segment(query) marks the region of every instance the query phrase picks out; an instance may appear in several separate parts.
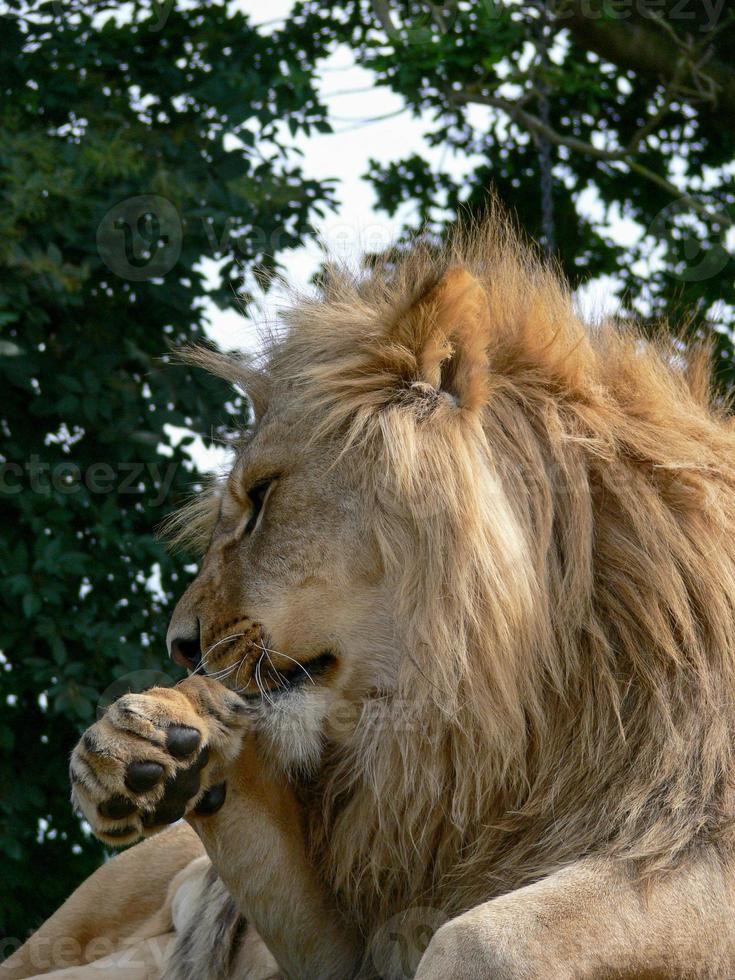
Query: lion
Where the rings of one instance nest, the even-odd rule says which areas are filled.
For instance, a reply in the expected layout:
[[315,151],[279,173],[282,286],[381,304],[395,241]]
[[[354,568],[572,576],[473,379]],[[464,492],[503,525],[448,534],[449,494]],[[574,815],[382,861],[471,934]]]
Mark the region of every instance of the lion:
[[[232,472],[175,520],[177,538],[206,548],[199,573],[175,608],[167,637],[171,656],[191,672],[177,687],[124,695],[83,737],[70,759],[74,802],[101,840],[124,845],[185,820],[122,856],[162,895],[193,860],[198,876],[160,972],[175,978],[243,977],[579,980],[606,977],[735,977],[733,739],[735,723],[735,429],[723,401],[711,392],[707,350],[644,337],[632,324],[583,324],[564,283],[497,212],[483,226],[458,231],[442,248],[420,241],[358,271],[330,268],[315,295],[299,295],[258,359],[199,349],[188,357],[248,392],[256,420],[242,435]],[[117,898],[131,898],[121,871]]]

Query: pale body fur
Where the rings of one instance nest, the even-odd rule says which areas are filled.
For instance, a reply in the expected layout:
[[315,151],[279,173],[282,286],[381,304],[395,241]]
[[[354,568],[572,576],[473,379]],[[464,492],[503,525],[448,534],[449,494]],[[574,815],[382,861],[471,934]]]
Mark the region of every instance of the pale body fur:
[[[241,912],[255,926],[286,976],[460,978],[735,977],[732,768],[735,676],[735,430],[709,395],[705,355],[684,357],[612,324],[589,329],[578,322],[565,289],[522,248],[497,215],[484,231],[460,237],[438,254],[422,247],[360,278],[336,272],[317,299],[299,299],[259,366],[203,352],[195,358],[247,388],[259,415],[228,481],[183,518],[184,532],[205,535],[209,546],[199,576],[178,605],[169,635],[192,638],[199,624],[206,668],[230,686],[257,690],[253,667],[265,668],[265,693],[227,743],[207,722],[200,700],[226,691],[216,680],[186,680],[167,703],[150,691],[139,704],[160,726],[172,721],[197,727],[214,752],[205,783],[227,778],[228,798],[216,815],[188,817]],[[277,671],[315,662],[323,650],[332,656],[315,682],[279,694]],[[76,800],[100,835],[116,829],[99,818],[93,777],[78,786]],[[96,734],[127,759],[124,726],[114,714]],[[253,528],[248,490],[269,476],[278,477]],[[266,636],[270,668],[260,654]]]

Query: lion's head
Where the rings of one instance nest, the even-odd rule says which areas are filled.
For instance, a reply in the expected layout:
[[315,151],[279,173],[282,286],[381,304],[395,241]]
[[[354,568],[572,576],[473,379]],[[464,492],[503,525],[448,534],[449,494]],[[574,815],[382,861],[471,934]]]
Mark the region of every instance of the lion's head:
[[285,764],[305,766],[322,788],[321,828],[336,891],[369,915],[371,901],[391,908],[412,895],[431,893],[447,909],[488,897],[488,881],[507,888],[590,848],[621,849],[654,867],[675,861],[698,835],[723,835],[727,828],[735,672],[735,433],[723,413],[709,402],[706,356],[643,341],[631,328],[581,325],[563,285],[496,218],[485,231],[461,235],[439,252],[420,244],[359,276],[333,271],[317,297],[299,299],[259,363],[199,351],[193,358],[248,390],[257,414],[228,479],[178,520],[184,536],[209,539],[200,573],[177,607],[169,633],[174,656],[244,692],[266,740]]

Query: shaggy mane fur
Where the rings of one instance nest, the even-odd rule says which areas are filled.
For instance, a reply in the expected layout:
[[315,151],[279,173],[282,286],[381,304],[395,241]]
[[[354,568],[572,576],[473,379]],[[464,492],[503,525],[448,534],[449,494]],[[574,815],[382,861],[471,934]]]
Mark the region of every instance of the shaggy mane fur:
[[[710,397],[708,354],[645,341],[632,327],[581,325],[564,285],[520,241],[497,213],[482,228],[463,232],[438,251],[421,243],[360,274],[333,272],[317,297],[299,297],[259,366],[199,352],[199,362],[257,391],[258,413],[266,410],[270,391],[286,389],[301,413],[315,420],[314,439],[333,439],[336,453],[355,453],[374,511],[370,516],[403,626],[399,690],[362,703],[352,739],[328,750],[321,773],[309,788],[315,850],[339,898],[369,928],[403,907],[429,904],[453,914],[541,876],[584,854],[599,852],[636,859],[643,874],[666,870],[684,862],[700,841],[731,843],[735,668],[735,431],[725,412]],[[452,345],[433,353],[437,283],[457,268],[477,282],[477,335],[464,339],[484,367],[467,375],[459,404],[445,369]],[[438,384],[426,383],[426,357],[433,357]]]

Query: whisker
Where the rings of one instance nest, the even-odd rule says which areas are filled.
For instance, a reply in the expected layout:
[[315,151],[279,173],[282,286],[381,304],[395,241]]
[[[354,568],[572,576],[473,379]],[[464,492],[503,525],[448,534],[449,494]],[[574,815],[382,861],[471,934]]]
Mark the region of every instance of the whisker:
[[274,703],[267,693],[262,684],[260,676],[261,665],[264,654],[261,654],[256,665],[255,674],[256,684],[261,694],[261,698],[265,698],[273,707]]
[[223,643],[238,638],[245,637],[247,633],[239,633],[231,634],[221,638],[211,645],[203,655],[203,660],[216,648]]
[[241,688],[238,687],[239,681],[239,677],[240,671],[245,664],[248,655],[243,655],[239,663],[236,676],[235,677],[235,692],[245,691],[245,687]]
[[269,652],[262,643],[260,645],[262,650],[266,655],[276,678],[279,688],[286,690],[288,686],[285,678],[277,668],[273,662]]
[[[203,657],[197,667],[190,671],[190,676],[194,676],[201,672],[205,672],[205,669],[207,665],[206,657]],[[213,676],[211,673],[207,676]]]
[[243,658],[236,663],[217,671],[215,671],[207,675],[209,678],[220,680],[232,674],[242,662]]
[[267,653],[273,653],[290,661],[300,668],[306,675],[312,684],[316,683],[309,672],[303,664],[286,654],[278,650],[261,647]]
[[[267,688],[263,687],[264,695],[271,705],[271,706],[275,706],[275,703]],[[260,668],[260,675],[262,679],[262,656],[259,662]]]
[[[246,633],[234,633],[221,638],[209,647],[202,656],[202,658],[198,666],[190,672],[190,677],[205,671],[208,661],[208,659],[213,650],[221,644],[238,638],[245,637]],[[214,678],[214,673],[207,675]]]
[[[275,707],[275,703],[262,682],[262,671],[263,657],[267,658],[277,684],[280,689],[287,690],[289,686],[288,680],[279,668],[274,664],[271,654],[277,655],[292,663],[301,670],[312,684],[316,684],[308,669],[296,659],[276,649],[266,647],[261,638],[259,642],[261,653],[256,663],[253,676],[262,699],[266,700],[270,705]],[[227,667],[207,673],[206,669],[212,652],[223,644],[247,636],[246,632],[238,632],[221,637],[217,640],[205,651],[199,664],[189,675],[204,674],[212,679],[221,681],[235,673],[234,690],[239,692],[244,691],[246,686],[241,688],[238,686],[240,673],[247,659],[247,655],[243,655],[238,662]]]
[[272,698],[267,690],[264,686],[262,682],[262,659],[263,655],[262,654],[258,661],[258,671],[259,681],[258,685],[261,691],[262,695],[268,702],[272,706],[274,706],[274,702]]

